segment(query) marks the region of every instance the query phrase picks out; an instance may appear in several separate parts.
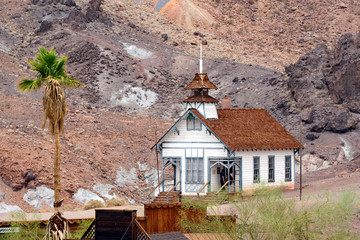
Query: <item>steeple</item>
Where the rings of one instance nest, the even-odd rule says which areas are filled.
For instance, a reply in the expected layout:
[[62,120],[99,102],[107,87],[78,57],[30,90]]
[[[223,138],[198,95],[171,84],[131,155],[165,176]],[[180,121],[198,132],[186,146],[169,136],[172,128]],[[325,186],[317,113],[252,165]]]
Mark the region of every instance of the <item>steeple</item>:
[[[218,103],[218,100],[214,98],[209,95],[209,89],[215,89],[213,90],[219,89],[208,79],[207,73],[203,73],[202,62],[202,45],[200,45],[200,58],[199,67],[200,73],[196,73],[192,81],[183,88],[187,90],[192,90],[192,95],[184,100],[183,101],[186,105],[186,109],[191,108],[195,108],[200,109],[201,114],[206,118],[206,109],[212,112],[211,118],[217,118],[216,105],[214,104]],[[200,105],[204,105],[203,109],[198,108]],[[215,115],[214,113],[215,110]]]
[[183,89],[189,90],[193,90],[193,94],[189,97],[184,100],[184,102],[213,102],[217,103],[219,101],[209,95],[208,96],[209,89],[214,89],[214,90],[218,89],[209,79],[206,73],[196,73],[193,80],[187,85]]

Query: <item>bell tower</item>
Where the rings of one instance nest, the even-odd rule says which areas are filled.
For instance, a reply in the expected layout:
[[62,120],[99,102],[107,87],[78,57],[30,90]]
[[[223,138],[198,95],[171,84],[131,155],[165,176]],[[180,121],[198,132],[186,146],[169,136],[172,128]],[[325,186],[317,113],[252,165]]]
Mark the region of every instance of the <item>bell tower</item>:
[[200,45],[200,73],[196,73],[193,80],[183,88],[187,90],[192,90],[192,95],[184,100],[183,101],[185,104],[185,110],[190,108],[194,108],[198,110],[202,114],[204,118],[209,119],[218,119],[218,113],[217,115],[216,105],[219,101],[209,95],[209,90],[214,88],[214,90],[218,89],[209,79],[206,73],[202,73],[202,45]]

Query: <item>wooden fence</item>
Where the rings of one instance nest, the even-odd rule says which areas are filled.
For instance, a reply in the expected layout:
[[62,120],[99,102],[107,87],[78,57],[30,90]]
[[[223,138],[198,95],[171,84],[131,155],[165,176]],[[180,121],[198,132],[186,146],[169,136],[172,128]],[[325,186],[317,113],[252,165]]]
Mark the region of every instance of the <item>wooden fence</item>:
[[145,204],[145,224],[144,228],[147,233],[156,233],[175,232],[180,230],[178,223],[180,216],[179,211],[183,203],[171,203],[167,204],[161,203],[163,204]]
[[134,223],[136,216],[136,210],[125,210],[127,211],[121,210],[102,210],[96,209],[96,223],[95,230],[96,228],[95,240],[111,240],[120,239],[127,240],[136,239],[136,233],[134,229]]

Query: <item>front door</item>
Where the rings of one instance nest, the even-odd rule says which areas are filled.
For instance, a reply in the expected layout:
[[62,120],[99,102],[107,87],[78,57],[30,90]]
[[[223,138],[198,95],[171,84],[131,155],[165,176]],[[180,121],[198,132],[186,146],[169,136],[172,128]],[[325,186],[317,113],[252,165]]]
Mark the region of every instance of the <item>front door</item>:
[[214,192],[219,190],[224,184],[224,183],[228,182],[224,188],[232,192],[238,192],[242,191],[242,170],[241,166],[242,166],[241,158],[210,158],[209,161],[209,175],[208,173],[210,184],[210,191]]

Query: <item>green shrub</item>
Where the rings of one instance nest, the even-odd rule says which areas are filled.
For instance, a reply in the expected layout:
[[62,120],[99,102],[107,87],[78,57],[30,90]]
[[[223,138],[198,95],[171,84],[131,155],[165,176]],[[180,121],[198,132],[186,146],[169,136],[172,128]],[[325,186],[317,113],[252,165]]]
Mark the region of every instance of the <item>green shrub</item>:
[[[350,231],[354,215],[360,209],[359,200],[354,192],[347,192],[339,194],[325,195],[300,201],[296,199],[291,199],[283,198],[282,193],[279,189],[260,188],[256,190],[251,196],[239,202],[232,202],[232,214],[237,215],[237,221],[231,221],[230,218],[225,219],[219,216],[211,218],[208,217],[200,219],[189,218],[187,211],[192,208],[200,209],[201,203],[188,202],[184,202],[184,206],[180,212],[180,226],[183,232],[212,232],[225,233],[232,239],[358,239],[357,234]],[[207,206],[207,211],[215,213],[219,212],[219,206]]]
[[[10,227],[19,228],[19,232],[14,233],[2,234],[0,235],[0,239],[7,240],[36,240],[41,239],[45,236],[46,232],[45,226],[41,228],[41,222],[39,221],[34,221],[28,222],[26,216],[24,212],[16,212],[11,214],[11,221],[14,221],[13,222]],[[35,219],[40,219],[40,218],[35,215]]]
[[109,207],[119,206],[126,205],[127,203],[127,201],[123,198],[110,198],[112,199],[107,199],[106,202],[106,206]]
[[84,206],[84,210],[92,209],[96,208],[100,208],[105,207],[104,203],[102,201],[98,200],[91,199],[91,200],[87,202]]
[[82,220],[78,225],[75,231],[74,231],[70,233],[70,237],[73,239],[80,239],[83,235],[85,232],[89,227],[93,221],[93,219],[89,220]]

